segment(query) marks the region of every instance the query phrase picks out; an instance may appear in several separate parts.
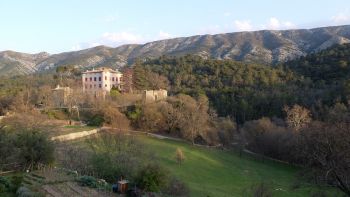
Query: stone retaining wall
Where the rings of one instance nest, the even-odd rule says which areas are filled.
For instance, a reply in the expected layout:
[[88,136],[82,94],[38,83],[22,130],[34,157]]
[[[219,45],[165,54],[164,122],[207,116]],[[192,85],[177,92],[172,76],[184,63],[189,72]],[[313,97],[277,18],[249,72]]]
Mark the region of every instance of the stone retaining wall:
[[95,134],[96,134],[101,130],[99,129],[92,129],[94,130],[87,131],[77,132],[64,135],[62,135],[54,137],[51,138],[52,141],[68,141],[77,139],[88,136]]

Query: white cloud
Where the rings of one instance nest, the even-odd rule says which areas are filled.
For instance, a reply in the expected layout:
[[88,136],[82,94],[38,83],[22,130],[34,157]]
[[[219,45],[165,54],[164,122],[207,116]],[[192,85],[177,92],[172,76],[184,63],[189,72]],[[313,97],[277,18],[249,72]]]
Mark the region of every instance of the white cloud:
[[279,29],[281,25],[278,19],[274,17],[273,17],[271,18],[270,18],[268,23],[267,26],[269,29]]
[[261,29],[276,30],[280,30],[296,28],[297,26],[291,22],[289,21],[285,21],[279,20],[279,19],[275,17],[271,17],[267,22],[266,24],[260,25]]
[[347,9],[346,11],[340,12],[334,16],[331,17],[331,21],[336,24],[343,24],[350,23],[350,13]]
[[89,47],[93,47],[100,46],[102,44],[98,42],[94,42],[94,43],[89,44]]
[[77,44],[72,47],[71,48],[72,51],[77,51],[82,49],[80,44]]
[[295,25],[291,22],[287,21],[282,21],[278,19],[275,17],[271,17],[268,22],[267,25],[264,25],[262,26],[270,30],[276,30],[287,29],[294,28],[297,26]]
[[235,20],[234,22],[235,30],[242,31],[250,31],[254,29],[250,21],[248,20]]
[[158,38],[159,40],[168,39],[174,37],[169,33],[165,32],[161,30],[160,32],[159,30]]
[[241,20],[237,20],[233,21],[233,25],[232,23],[225,24],[220,26],[221,25],[214,25],[203,28],[198,31],[198,34],[218,34],[228,32],[250,31],[255,31],[264,29],[271,30],[275,30],[294,29],[298,27],[293,23],[289,21],[279,20],[279,19],[275,17],[271,17],[264,23],[259,24],[255,24],[248,19]]

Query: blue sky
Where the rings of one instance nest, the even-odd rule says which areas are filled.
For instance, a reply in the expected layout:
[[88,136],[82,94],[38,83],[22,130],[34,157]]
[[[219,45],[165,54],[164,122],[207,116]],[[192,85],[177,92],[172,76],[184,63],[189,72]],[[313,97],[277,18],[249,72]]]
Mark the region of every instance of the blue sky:
[[184,36],[266,29],[310,28],[324,26],[350,24],[350,0],[295,0],[291,1],[271,0],[260,1],[256,0],[146,0],[49,0],[1,0],[0,5],[0,50],[12,50],[30,53],[45,51],[53,53],[82,49],[99,45],[117,46],[129,43],[143,43],[155,40]]

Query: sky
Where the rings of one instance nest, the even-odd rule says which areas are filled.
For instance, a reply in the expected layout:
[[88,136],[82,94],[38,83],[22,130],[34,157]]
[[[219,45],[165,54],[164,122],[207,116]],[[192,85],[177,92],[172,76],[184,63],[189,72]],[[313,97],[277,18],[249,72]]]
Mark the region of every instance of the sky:
[[187,36],[268,29],[274,30],[318,27],[350,24],[350,0],[295,0],[291,1],[271,0],[54,0],[0,0],[0,51],[11,50],[29,53],[48,52],[52,54],[68,51],[79,50],[101,45],[114,47],[126,44],[140,44],[156,40]]

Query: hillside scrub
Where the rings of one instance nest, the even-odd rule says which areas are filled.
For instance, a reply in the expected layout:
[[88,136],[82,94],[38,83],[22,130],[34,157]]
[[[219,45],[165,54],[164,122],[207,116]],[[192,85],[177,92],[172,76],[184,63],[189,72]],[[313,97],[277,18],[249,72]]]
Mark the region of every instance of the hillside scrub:
[[52,164],[54,160],[54,147],[53,143],[49,140],[47,135],[40,131],[34,130],[29,130],[11,131],[0,129],[0,170],[17,170],[19,169],[24,170],[29,169],[31,170],[40,168],[40,166]]
[[[177,188],[169,184],[174,182],[174,180],[170,179],[170,173],[161,166],[159,164],[158,158],[154,155],[153,151],[148,150],[142,142],[133,136],[128,135],[121,133],[103,133],[101,134],[86,140],[81,146],[73,145],[66,145],[56,153],[56,156],[59,164],[68,169],[75,170],[80,174],[85,175],[94,175],[96,178],[105,179],[108,183],[113,184],[121,178],[129,180],[132,184],[136,184],[137,186],[143,193],[156,192],[174,193],[175,195],[186,193],[186,187],[180,180],[176,180]],[[94,185],[94,178],[83,176],[84,178],[78,181],[83,184]]]

